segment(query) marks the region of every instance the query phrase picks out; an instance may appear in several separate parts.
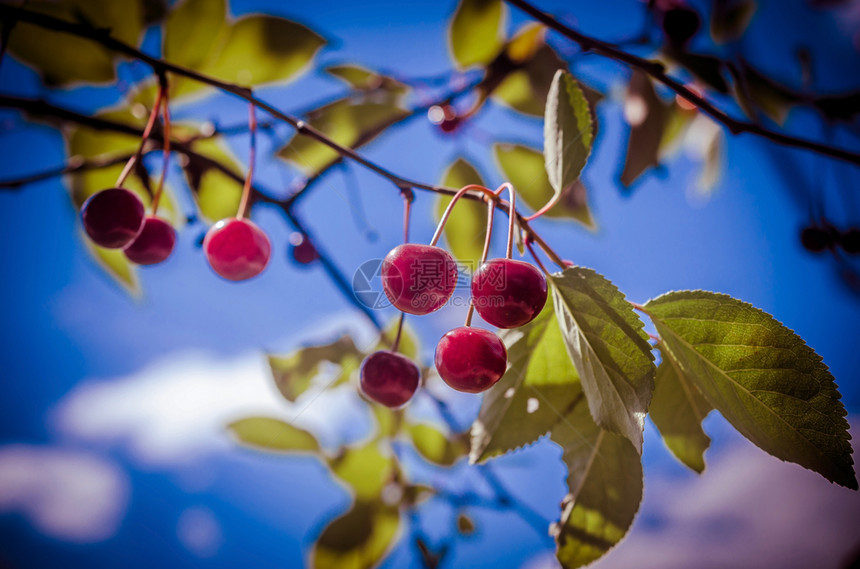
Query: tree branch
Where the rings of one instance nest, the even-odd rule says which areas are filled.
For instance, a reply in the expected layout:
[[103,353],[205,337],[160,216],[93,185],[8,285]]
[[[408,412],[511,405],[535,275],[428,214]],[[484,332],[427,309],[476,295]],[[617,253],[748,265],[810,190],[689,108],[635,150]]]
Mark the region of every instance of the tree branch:
[[504,0],[545,25],[580,45],[583,50],[594,52],[642,71],[696,106],[702,111],[724,126],[734,135],[747,133],[768,139],[781,145],[809,150],[824,155],[860,165],[860,154],[854,152],[817,142],[793,136],[753,123],[735,119],[666,73],[664,64],[648,60],[627,52],[599,39],[588,36],[563,24],[552,16],[541,11],[525,0]]

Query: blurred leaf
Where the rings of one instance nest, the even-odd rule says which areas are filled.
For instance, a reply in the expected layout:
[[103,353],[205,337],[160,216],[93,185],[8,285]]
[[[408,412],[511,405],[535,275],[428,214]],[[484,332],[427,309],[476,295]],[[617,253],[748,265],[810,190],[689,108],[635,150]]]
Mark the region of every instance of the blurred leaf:
[[200,212],[205,219],[211,222],[236,215],[241,197],[242,189],[241,183],[214,167],[211,162],[218,162],[234,173],[239,179],[243,179],[242,167],[221,139],[202,139],[193,143],[193,151],[202,157],[189,156],[183,168],[187,180]]
[[397,508],[386,506],[378,502],[359,500],[347,512],[330,523],[318,538],[311,554],[311,566],[315,569],[368,569],[377,566],[396,542],[400,529],[400,517]]
[[354,344],[351,336],[343,336],[329,344],[305,347],[285,356],[268,355],[268,360],[273,376],[276,387],[287,400],[294,402],[311,384],[314,378],[323,370],[319,369],[327,363],[341,365],[341,372],[339,377],[349,376],[358,366],[363,356]]
[[[520,198],[534,211],[544,206],[554,196],[554,190],[550,184],[546,173],[543,154],[538,150],[523,145],[502,143],[493,145],[494,155],[505,179],[514,185]],[[557,204],[543,216],[553,218],[572,218],[593,231],[596,227],[588,206],[587,190],[578,179],[574,184],[565,188]]]
[[333,473],[349,487],[355,493],[357,500],[367,500],[378,499],[384,487],[391,479],[394,472],[394,457],[383,455],[375,441],[360,447],[349,447],[343,450],[343,454],[332,460],[330,464]]
[[777,124],[784,125],[792,106],[800,102],[797,96],[784,87],[759,72],[751,66],[743,62],[737,80],[743,83],[735,87],[736,94],[739,103],[750,118],[754,120],[758,120],[758,111],[760,111]]
[[[413,360],[417,360],[419,355],[420,349],[419,339],[410,325],[404,321],[404,323],[398,348],[399,353]],[[382,350],[389,350],[396,335],[399,321],[399,317],[397,317],[385,327],[384,336],[388,341],[387,342],[381,337],[371,352]]]
[[[37,25],[19,21],[10,36],[9,50],[15,57],[29,65],[39,72],[47,86],[65,86],[77,82],[108,83],[116,79],[114,63],[116,58],[116,53],[89,39],[46,29]],[[112,37],[132,45],[137,45],[143,30],[144,13],[142,0],[118,2],[114,0],[65,0],[61,2],[43,1],[27,1],[26,9],[73,23],[88,25],[100,29],[109,29]]]
[[[444,237],[449,250],[457,260],[468,265],[472,271],[476,269],[481,258],[486,232],[487,206],[482,202],[462,198],[457,203],[444,229]],[[474,167],[463,158],[459,158],[444,172],[441,184],[450,188],[457,189],[470,184],[484,185],[483,179]],[[440,219],[451,199],[447,196],[440,196],[436,203],[436,220]]]
[[498,54],[503,45],[506,8],[501,0],[460,0],[450,24],[448,37],[450,53],[458,68],[463,69],[474,65],[487,64]]
[[248,417],[231,423],[227,427],[241,443],[261,449],[273,451],[301,451],[316,452],[320,448],[316,439],[311,433],[280,420],[264,417]]
[[457,517],[457,525],[458,531],[461,535],[468,536],[475,532],[475,524],[472,518],[463,513],[459,513]]
[[561,328],[567,350],[580,376],[582,389],[596,423],[629,439],[641,454],[644,421],[654,386],[655,369],[651,347],[641,321],[621,292],[611,282],[592,270],[580,267],[571,267],[550,276],[549,281],[551,285],[556,317]]
[[127,259],[127,258],[121,249],[107,249],[94,244],[84,234],[83,238],[88,250],[96,262],[111,278],[126,290],[132,297],[137,298],[141,296],[141,289],[137,273],[137,267]]
[[[343,99],[322,107],[310,114],[310,124],[341,145],[355,149],[370,142],[390,126],[408,116],[408,112],[393,104],[387,103],[354,103],[348,99]],[[307,175],[311,176],[325,169],[337,161],[340,157],[338,153],[327,146],[306,136],[294,135],[288,144],[278,152],[279,156],[293,163]]]
[[410,506],[419,505],[427,500],[435,494],[436,494],[436,490],[434,487],[421,484],[407,484],[403,489],[403,505]]
[[678,372],[676,365],[670,357],[665,357],[657,369],[655,380],[655,388],[649,411],[651,417],[660,432],[664,442],[675,457],[684,464],[699,473],[705,469],[704,452],[709,447],[710,439],[704,432],[701,423],[713,408],[702,396],[697,387],[691,384],[688,378]]
[[324,68],[327,73],[345,82],[351,87],[356,90],[371,90],[380,88],[397,93],[402,94],[408,91],[408,87],[401,82],[388,76],[382,75],[376,72],[361,66],[352,64],[343,64],[341,65],[335,65]]
[[574,78],[566,71],[559,69],[555,75],[547,99],[544,126],[544,154],[546,170],[549,181],[556,195],[575,183],[586,163],[591,150],[593,139],[592,116],[587,100]]
[[563,501],[560,521],[551,527],[557,546],[556,556],[564,569],[572,569],[586,565],[601,557],[624,537],[631,525],[641,502],[643,486],[643,474],[640,458],[632,445],[624,437],[602,429],[595,425],[584,404],[578,404],[552,430],[551,439],[563,448],[563,459],[568,469],[567,485],[570,492]]
[[[224,42],[229,31],[229,25],[226,19],[227,11],[226,0],[183,0],[172,8],[166,20],[163,33],[163,52],[165,60],[193,69],[201,68],[211,57],[216,48]],[[170,82],[171,100],[175,100],[184,95],[207,88],[205,84],[181,77],[174,76]]]
[[143,19],[144,27],[161,22],[167,14],[167,0],[142,0]]
[[677,103],[669,105],[664,111],[665,115],[665,121],[656,159],[658,163],[671,157],[681,148],[683,140],[689,127],[693,121],[698,115],[698,111],[683,109]]
[[546,28],[544,25],[534,22],[530,22],[523,25],[508,43],[505,49],[508,58],[514,63],[519,64],[533,59],[537,54],[539,49],[545,45]]
[[462,440],[455,437],[451,438],[434,426],[424,423],[408,425],[407,431],[417,452],[425,459],[432,463],[443,466],[451,466],[468,452],[468,447]]
[[757,8],[756,0],[742,0],[726,1],[714,1],[710,21],[710,35],[716,43],[725,43],[739,39],[745,32]]
[[553,315],[553,305],[551,297],[543,310],[532,322],[516,330],[505,330],[500,334],[507,347],[510,367],[500,381],[488,390],[484,398],[477,418],[472,426],[470,462],[476,463],[531,443],[550,430],[563,418],[565,413],[583,397],[578,375],[566,350],[561,331]]
[[635,71],[631,76],[625,101],[625,117],[631,126],[624,167],[621,176],[621,183],[625,186],[629,186],[646,170],[659,164],[660,151],[669,115],[669,106],[658,97],[651,81],[643,72]]
[[747,438],[765,451],[781,459],[799,464],[842,486],[857,489],[845,411],[834,379],[821,359],[798,335],[759,309],[725,295],[702,291],[679,291],[665,294],[648,302],[646,308],[662,339],[661,350],[664,356],[673,360],[682,378],[699,389],[707,401]]

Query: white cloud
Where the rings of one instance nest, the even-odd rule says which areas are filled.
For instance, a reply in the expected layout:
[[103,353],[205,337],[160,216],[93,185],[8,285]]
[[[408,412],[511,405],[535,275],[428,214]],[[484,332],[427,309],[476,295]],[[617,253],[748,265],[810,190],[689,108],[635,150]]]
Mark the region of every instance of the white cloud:
[[129,500],[129,484],[125,473],[114,463],[102,457],[85,452],[61,448],[24,445],[9,445],[0,448],[0,513],[20,513],[39,531],[53,538],[76,543],[89,543],[101,541],[114,535],[122,522]]

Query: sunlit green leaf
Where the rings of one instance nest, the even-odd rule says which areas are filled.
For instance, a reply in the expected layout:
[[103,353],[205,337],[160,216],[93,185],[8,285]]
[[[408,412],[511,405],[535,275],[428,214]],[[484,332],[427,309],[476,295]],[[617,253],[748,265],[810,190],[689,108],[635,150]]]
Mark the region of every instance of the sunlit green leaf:
[[228,428],[241,443],[264,450],[277,451],[298,451],[315,452],[319,450],[319,445],[316,439],[311,433],[280,420],[266,417],[248,417],[228,424]]
[[[216,48],[224,42],[229,31],[227,19],[227,8],[225,0],[183,0],[172,8],[165,22],[163,37],[163,55],[169,61],[193,69],[201,68],[211,57]],[[170,82],[171,98],[175,100],[184,95],[206,88],[206,85],[186,78],[174,76]]]
[[[486,231],[487,206],[482,202],[462,198],[457,203],[445,227],[444,236],[448,249],[458,261],[464,263],[473,270],[477,268],[482,254]],[[484,184],[480,175],[474,167],[463,158],[459,158],[444,172],[441,184],[450,188],[457,189],[470,184]],[[445,196],[440,196],[436,203],[436,217],[438,221],[452,198]]]
[[587,101],[581,89],[574,78],[566,71],[559,69],[555,75],[547,98],[544,128],[544,155],[547,175],[555,194],[560,194],[564,189],[572,186],[577,180],[586,163],[591,150],[593,139],[592,115]]
[[[546,27],[542,24],[534,22],[530,22],[523,25],[505,47],[505,51],[508,58],[513,62],[519,64],[530,60],[534,58],[541,47],[545,45]],[[557,66],[552,69],[557,69],[561,66]]]
[[362,358],[361,352],[357,349],[350,336],[344,336],[331,343],[323,345],[303,347],[285,356],[269,355],[268,360],[276,386],[282,395],[290,401],[294,401],[307,390],[316,376],[322,371],[321,367],[327,364],[337,365],[341,368],[338,378],[347,377],[357,368]]
[[609,281],[592,270],[580,267],[571,267],[549,277],[556,315],[561,328],[567,350],[579,374],[588,405],[596,423],[629,439],[637,450],[641,453],[644,419],[653,391],[655,369],[651,347],[641,321],[621,292]]
[[[509,73],[494,90],[492,95],[495,100],[522,113],[534,116],[543,117],[545,112],[545,105],[553,77],[558,69],[564,68],[566,65],[552,48],[544,44],[539,45],[531,58],[522,63],[522,67]],[[524,47],[522,55],[526,55]]]
[[779,125],[783,125],[787,119],[792,106],[800,102],[796,96],[787,89],[761,73],[751,66],[747,65],[742,65],[737,81],[735,93],[739,102],[749,117],[755,120],[759,117],[759,111]]
[[506,8],[502,0],[460,0],[453,17],[449,29],[449,48],[453,59],[459,68],[466,68],[473,65],[489,63],[499,52],[503,46]]
[[745,32],[756,10],[757,5],[755,0],[736,0],[732,2],[721,1],[714,2],[710,22],[710,35],[715,42],[722,43],[738,40]]
[[[357,103],[344,99],[325,106],[310,114],[310,124],[340,144],[354,149],[370,142],[390,126],[407,116],[408,112],[393,104],[365,102]],[[321,171],[333,164],[340,158],[339,154],[327,146],[306,136],[295,135],[287,145],[278,152],[279,156],[291,162],[309,176]]]
[[406,85],[397,80],[370,70],[362,66],[353,64],[344,64],[325,67],[325,71],[331,75],[345,82],[354,89],[359,90],[370,90],[380,88],[397,93],[404,93],[409,89]]
[[332,459],[330,466],[334,475],[344,482],[355,494],[358,500],[367,499],[378,499],[384,487],[391,479],[394,469],[394,457],[385,455],[381,451],[378,443],[372,442],[360,447],[349,447],[345,449],[342,455]]
[[578,375],[566,350],[561,331],[554,317],[553,305],[551,297],[542,312],[530,323],[518,329],[505,331],[500,335],[507,345],[509,368],[501,380],[486,392],[477,418],[472,427],[470,462],[475,463],[531,443],[551,429],[583,396]]
[[242,183],[213,166],[212,162],[217,162],[224,166],[240,180],[244,177],[241,166],[231,152],[220,139],[204,139],[194,142],[193,149],[201,157],[189,156],[183,168],[188,183],[201,214],[205,219],[211,222],[236,215],[242,192]]
[[112,279],[123,287],[128,293],[134,297],[139,297],[141,293],[137,272],[137,267],[127,259],[127,258],[121,249],[107,249],[94,244],[85,236],[83,238],[88,250],[96,262]]
[[383,505],[379,502],[359,500],[345,513],[327,525],[315,543],[311,556],[311,567],[315,569],[369,569],[377,566],[396,542],[400,529],[400,517],[397,508]]
[[671,358],[664,357],[656,372],[654,393],[649,410],[650,416],[659,430],[664,442],[672,453],[683,463],[699,473],[705,469],[704,454],[710,443],[710,439],[702,429],[702,421],[713,408],[702,396],[698,390],[683,374],[679,374],[676,365]]
[[857,489],[845,408],[834,380],[821,358],[792,331],[761,310],[725,295],[701,291],[680,291],[668,293],[648,302],[646,308],[662,339],[661,350],[665,357],[672,358],[681,376],[699,389],[707,401],[745,436],[762,449],[783,460],[794,462],[819,473],[829,480],[850,488]]
[[[534,211],[541,208],[553,198],[554,192],[546,173],[543,154],[539,150],[516,144],[496,144],[493,148],[495,157],[506,180],[512,183],[520,198]],[[573,218],[591,230],[595,229],[595,224],[588,206],[587,190],[580,180],[564,189],[557,204],[543,216],[553,218]]]
[[[48,86],[63,86],[76,82],[108,83],[114,80],[116,52],[107,49],[97,42],[70,34],[48,30],[37,25],[18,21],[10,37],[9,52],[38,71]],[[27,1],[26,10],[45,14],[69,22],[90,25],[95,28],[109,29],[112,37],[136,46],[143,30],[144,13],[142,3],[138,1],[92,0],[66,0],[62,2],[43,1]]]
[[627,439],[595,425],[585,405],[579,404],[552,430],[551,439],[563,448],[563,460],[568,469],[567,485],[570,492],[563,501],[560,521],[551,527],[557,546],[556,556],[564,569],[574,569],[588,564],[601,557],[624,537],[631,525],[641,502],[643,486],[642,466],[637,452]]
[[444,466],[450,466],[467,453],[468,447],[461,438],[447,435],[434,426],[424,423],[408,425],[407,431],[415,448],[422,457],[432,463]]

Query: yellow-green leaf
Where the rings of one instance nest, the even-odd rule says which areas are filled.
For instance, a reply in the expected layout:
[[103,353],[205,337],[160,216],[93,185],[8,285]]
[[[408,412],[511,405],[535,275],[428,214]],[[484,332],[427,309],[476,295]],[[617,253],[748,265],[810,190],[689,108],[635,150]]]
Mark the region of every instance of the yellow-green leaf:
[[544,156],[547,175],[555,194],[559,194],[576,182],[590,155],[593,139],[593,120],[589,104],[582,90],[571,74],[560,68],[554,76],[547,99],[544,126]]
[[448,36],[450,53],[456,65],[462,69],[475,65],[488,64],[499,53],[503,45],[506,8],[502,0],[460,0],[451,21]]
[[315,543],[311,555],[310,566],[314,569],[369,569],[375,567],[383,560],[397,540],[400,530],[400,517],[397,508],[366,500],[359,500],[344,514],[340,516],[327,525]]
[[467,453],[468,448],[462,438],[447,435],[434,426],[424,423],[408,425],[407,429],[414,447],[421,456],[432,463],[444,466],[450,466]]
[[[449,250],[457,260],[465,264],[472,270],[476,270],[482,254],[486,231],[487,206],[482,202],[466,199],[459,199],[445,227],[444,237]],[[480,175],[474,167],[463,158],[459,158],[446,169],[441,182],[443,186],[455,189],[471,184],[484,184]],[[451,200],[449,196],[440,196],[436,203],[436,220],[440,219]]]
[[[193,69],[198,69],[211,59],[214,52],[225,40],[229,31],[229,25],[227,21],[227,6],[225,0],[182,0],[173,7],[165,21],[163,33],[163,52],[166,60]],[[173,76],[170,84],[171,100],[176,100],[183,96],[207,88],[205,84],[182,77]]]
[[298,452],[296,451],[315,452],[319,450],[319,445],[316,439],[311,433],[280,420],[266,417],[248,417],[228,424],[228,428],[241,443],[264,450]]
[[285,356],[269,355],[268,360],[275,384],[282,395],[290,401],[295,401],[311,384],[313,380],[321,371],[322,366],[328,364],[341,366],[339,378],[348,377],[361,361],[362,355],[353,342],[351,336],[344,336],[331,343],[323,345],[305,347]]
[[343,454],[331,460],[330,464],[333,474],[347,485],[354,493],[358,500],[369,500],[378,499],[385,485],[390,482],[394,471],[393,457],[383,454],[379,447],[379,443],[373,441],[361,447],[349,447],[344,450]]
[[212,166],[206,159],[218,162],[234,173],[240,180],[244,177],[241,166],[231,152],[220,139],[203,139],[194,142],[193,151],[203,157],[189,156],[184,166],[184,173],[201,214],[205,219],[211,222],[236,215],[242,192],[242,184],[234,178]]

